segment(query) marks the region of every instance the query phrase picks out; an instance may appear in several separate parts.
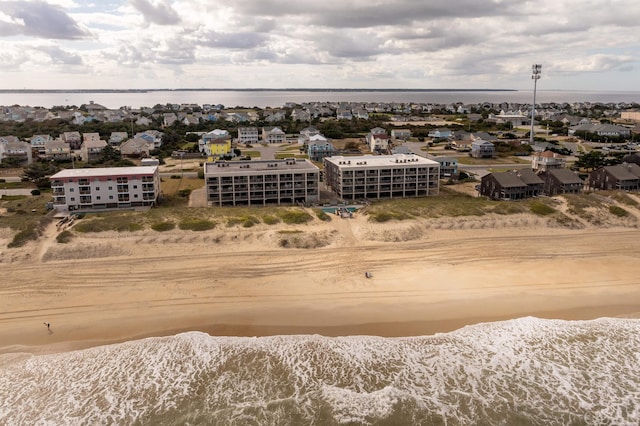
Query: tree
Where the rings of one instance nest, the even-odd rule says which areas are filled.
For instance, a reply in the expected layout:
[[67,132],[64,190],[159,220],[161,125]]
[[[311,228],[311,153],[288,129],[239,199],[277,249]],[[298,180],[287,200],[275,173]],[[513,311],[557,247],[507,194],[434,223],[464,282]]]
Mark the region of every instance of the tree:
[[46,161],[38,161],[40,162],[35,162],[30,165],[23,170],[23,179],[33,182],[40,188],[45,188],[50,187],[49,177],[54,174],[59,170],[55,163]]
[[580,154],[577,161],[575,163],[575,167],[583,168],[589,171],[602,167],[606,164],[606,159],[604,155],[600,152],[595,150],[586,153]]

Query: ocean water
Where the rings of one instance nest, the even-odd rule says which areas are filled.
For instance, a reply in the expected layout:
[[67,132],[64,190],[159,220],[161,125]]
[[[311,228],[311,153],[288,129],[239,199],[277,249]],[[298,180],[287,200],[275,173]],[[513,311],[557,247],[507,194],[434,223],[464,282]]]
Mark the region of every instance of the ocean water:
[[530,317],[507,321],[474,325],[449,333],[418,337],[386,338],[369,336],[329,337],[314,335],[278,336],[257,338],[217,337],[197,332],[147,339],[65,353],[46,355],[0,354],[0,425],[306,425],[640,425],[640,319],[601,319],[590,321],[544,320]]

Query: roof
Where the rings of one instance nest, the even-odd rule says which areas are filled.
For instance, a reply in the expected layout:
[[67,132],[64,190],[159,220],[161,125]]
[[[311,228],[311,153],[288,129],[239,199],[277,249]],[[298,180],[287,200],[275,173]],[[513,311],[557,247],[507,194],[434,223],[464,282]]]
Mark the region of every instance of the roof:
[[516,174],[524,183],[528,185],[542,184],[545,182],[531,169],[523,169],[517,171]]
[[252,174],[253,172],[274,171],[297,171],[314,171],[319,172],[319,168],[306,159],[283,159],[279,160],[256,160],[221,162],[206,162],[204,170],[206,175],[217,174],[236,174],[241,170],[247,174]]
[[131,167],[119,167],[97,168],[64,169],[53,175],[52,175],[50,179],[64,178],[70,178],[97,177],[119,175],[145,175],[154,174],[158,168],[158,166],[135,166]]
[[577,174],[570,170],[565,168],[561,168],[559,169],[551,169],[547,171],[547,172],[559,181],[564,184],[580,183],[582,185],[583,181]]
[[487,175],[487,177],[493,177],[503,188],[522,187],[527,187],[526,183],[521,180],[514,172],[509,171],[507,172],[498,172]]
[[338,165],[344,168],[359,168],[363,165],[378,167],[387,166],[392,167],[400,163],[412,163],[418,165],[439,166],[438,162],[413,154],[394,154],[392,155],[373,155],[351,156],[338,156],[326,157],[325,161]]
[[621,181],[630,180],[637,180],[640,176],[640,166],[634,163],[626,163],[610,166],[605,166],[604,169],[616,179]]

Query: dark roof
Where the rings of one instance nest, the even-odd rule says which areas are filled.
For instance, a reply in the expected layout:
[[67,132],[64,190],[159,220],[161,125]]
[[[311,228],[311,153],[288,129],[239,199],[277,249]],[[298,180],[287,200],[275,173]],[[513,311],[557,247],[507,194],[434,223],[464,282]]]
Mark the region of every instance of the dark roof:
[[635,180],[640,178],[640,166],[633,163],[630,164],[626,163],[610,166],[605,166],[604,169],[616,179],[620,181]]
[[640,154],[636,153],[633,153],[623,158],[623,162],[628,163],[632,163],[639,164],[640,166]]
[[492,176],[503,188],[514,187],[527,187],[526,183],[521,180],[514,172],[508,171],[510,172],[500,172],[492,173],[487,176]]
[[566,184],[583,183],[583,181],[577,174],[570,170],[565,168],[560,168],[558,169],[551,169],[546,172],[548,173],[560,182]]
[[528,185],[544,184],[544,181],[531,169],[523,169],[517,171],[516,174],[522,181]]

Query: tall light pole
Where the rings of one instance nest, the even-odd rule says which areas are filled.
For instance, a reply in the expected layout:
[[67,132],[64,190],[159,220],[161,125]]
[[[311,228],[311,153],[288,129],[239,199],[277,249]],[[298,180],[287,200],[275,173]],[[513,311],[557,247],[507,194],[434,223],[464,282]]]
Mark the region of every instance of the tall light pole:
[[533,64],[532,67],[532,79],[534,80],[533,103],[531,111],[531,120],[530,141],[530,145],[533,146],[534,142],[534,122],[536,101],[536,97],[537,81],[541,76],[541,70],[542,64]]

